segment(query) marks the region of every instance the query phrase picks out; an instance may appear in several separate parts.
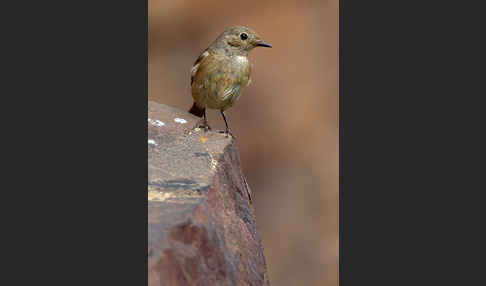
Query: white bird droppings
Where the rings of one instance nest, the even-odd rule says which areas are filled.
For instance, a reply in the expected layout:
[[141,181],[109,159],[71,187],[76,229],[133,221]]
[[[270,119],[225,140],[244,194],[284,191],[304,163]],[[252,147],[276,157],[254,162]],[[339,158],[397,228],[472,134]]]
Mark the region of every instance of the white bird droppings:
[[148,122],[155,126],[160,127],[165,125],[165,123],[159,120],[153,120],[149,118],[148,117]]
[[148,139],[148,144],[151,144],[157,146],[158,144],[152,139]]
[[173,120],[177,123],[184,124],[188,122],[184,119],[180,118],[176,118]]

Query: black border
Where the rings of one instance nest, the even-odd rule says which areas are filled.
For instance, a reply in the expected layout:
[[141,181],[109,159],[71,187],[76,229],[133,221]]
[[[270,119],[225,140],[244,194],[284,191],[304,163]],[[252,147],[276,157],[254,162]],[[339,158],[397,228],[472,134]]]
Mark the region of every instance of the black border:
[[484,254],[484,237],[481,227],[484,223],[484,200],[480,198],[485,188],[483,172],[484,152],[484,104],[479,102],[485,93],[483,76],[485,47],[478,35],[483,34],[482,9],[469,4],[437,3],[428,1],[417,3],[340,0],[340,281],[340,285],[455,285],[484,284],[485,279],[480,268]]
[[147,1],[88,1],[78,2],[8,3],[19,7],[6,7],[3,11],[11,18],[4,18],[6,31],[2,41],[4,48],[2,66],[5,70],[2,87],[4,91],[2,121],[8,128],[2,128],[3,148],[2,201],[3,218],[7,220],[2,230],[5,249],[1,254],[7,265],[4,278],[10,281],[1,284],[33,284],[24,281],[32,279],[35,284],[66,285],[147,285],[147,142],[147,42],[148,24]]

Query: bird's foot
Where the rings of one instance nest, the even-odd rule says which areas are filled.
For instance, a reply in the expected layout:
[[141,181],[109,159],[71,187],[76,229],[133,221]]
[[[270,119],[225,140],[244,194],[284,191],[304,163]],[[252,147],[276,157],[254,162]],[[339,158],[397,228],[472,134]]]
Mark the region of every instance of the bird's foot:
[[227,130],[219,130],[218,133],[226,134],[226,136],[228,139],[230,135],[233,139],[236,139],[236,136],[233,135],[230,129],[225,129]]
[[205,132],[211,131],[212,129],[207,123],[206,125],[202,125],[201,128],[204,129]]
[[212,129],[207,122],[208,121],[203,120],[198,123],[197,128],[200,128],[204,130],[205,132],[209,131],[213,130]]

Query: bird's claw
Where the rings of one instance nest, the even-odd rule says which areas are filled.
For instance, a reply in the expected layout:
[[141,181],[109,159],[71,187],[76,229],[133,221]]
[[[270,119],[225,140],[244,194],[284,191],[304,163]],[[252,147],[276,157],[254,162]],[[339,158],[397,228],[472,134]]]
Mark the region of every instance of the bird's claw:
[[207,125],[202,125],[200,128],[204,129],[205,132],[211,131],[212,129],[209,125],[205,124]]
[[205,132],[210,131],[213,129],[208,125],[207,121],[203,121],[201,122],[196,126],[199,128],[204,129]]
[[228,130],[220,130],[217,132],[224,134],[226,134],[226,136],[228,139],[230,135],[233,139],[236,139],[236,136],[233,135],[231,131],[232,130],[226,129]]

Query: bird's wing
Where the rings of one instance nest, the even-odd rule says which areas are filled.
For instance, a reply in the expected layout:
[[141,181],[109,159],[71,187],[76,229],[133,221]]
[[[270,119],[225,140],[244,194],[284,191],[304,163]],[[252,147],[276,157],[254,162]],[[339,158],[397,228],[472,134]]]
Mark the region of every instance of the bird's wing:
[[195,63],[192,69],[191,74],[191,85],[195,84],[202,85],[202,87],[209,88],[212,86],[212,89],[216,88],[216,90],[219,94],[223,95],[226,89],[231,87],[235,79],[231,74],[230,68],[225,62],[225,57],[221,55],[216,54],[205,51],[201,55]]
[[195,77],[198,71],[198,69],[203,59],[207,57],[209,54],[209,53],[206,49],[197,59],[194,64],[192,68],[191,69],[191,85],[193,84],[194,80]]
[[224,100],[225,100],[229,97],[233,96],[233,95],[237,94],[240,89],[240,84],[236,82],[233,82],[231,86],[226,87],[226,88],[223,93],[222,98]]
[[245,76],[241,76],[241,70],[237,67],[232,66],[227,64],[228,59],[224,56],[207,52],[204,52],[195,63],[192,74],[191,85],[195,84],[194,88],[199,89],[199,87],[208,89],[215,93],[223,100],[225,100],[235,95],[237,95],[242,87],[246,87],[249,81],[249,70],[245,74]]

